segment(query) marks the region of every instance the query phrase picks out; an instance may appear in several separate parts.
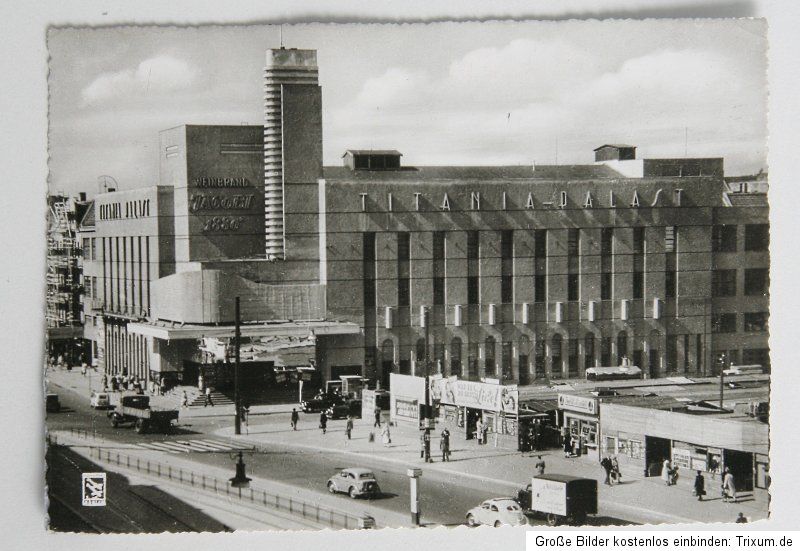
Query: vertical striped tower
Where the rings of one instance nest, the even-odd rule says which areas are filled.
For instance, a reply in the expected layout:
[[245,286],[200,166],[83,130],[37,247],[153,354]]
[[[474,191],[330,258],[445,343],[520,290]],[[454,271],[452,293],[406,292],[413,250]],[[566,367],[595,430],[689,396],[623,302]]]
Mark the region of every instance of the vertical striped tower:
[[265,111],[264,144],[265,214],[266,255],[268,259],[279,260],[285,259],[284,217],[284,97],[286,85],[309,85],[318,86],[318,70],[315,50],[304,50],[280,48],[268,50],[266,54],[266,66],[264,72],[264,105]]

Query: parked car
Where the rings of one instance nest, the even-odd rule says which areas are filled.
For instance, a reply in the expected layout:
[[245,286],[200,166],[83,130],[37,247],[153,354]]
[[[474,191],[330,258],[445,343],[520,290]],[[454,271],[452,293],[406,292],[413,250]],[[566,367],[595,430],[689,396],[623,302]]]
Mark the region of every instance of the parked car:
[[528,524],[528,520],[518,502],[511,497],[501,497],[487,500],[480,505],[469,510],[466,516],[466,521],[469,526],[486,525],[497,527],[504,526],[519,526]]
[[352,399],[333,405],[326,410],[326,414],[329,419],[342,419],[351,416],[355,418],[360,418],[362,411],[362,401],[359,399]]
[[362,496],[373,497],[378,496],[382,493],[375,477],[372,471],[364,468],[345,468],[328,480],[327,485],[329,492],[334,493],[340,492],[346,493],[352,498],[356,498]]
[[90,398],[90,406],[95,409],[105,408],[109,408],[111,405],[110,401],[110,397],[108,393],[93,391]]
[[322,394],[308,400],[303,400],[300,404],[301,410],[306,413],[318,413],[326,410],[332,406],[342,403],[344,400],[340,395],[334,394]]
[[50,393],[46,395],[46,412],[59,412],[61,408],[58,394]]

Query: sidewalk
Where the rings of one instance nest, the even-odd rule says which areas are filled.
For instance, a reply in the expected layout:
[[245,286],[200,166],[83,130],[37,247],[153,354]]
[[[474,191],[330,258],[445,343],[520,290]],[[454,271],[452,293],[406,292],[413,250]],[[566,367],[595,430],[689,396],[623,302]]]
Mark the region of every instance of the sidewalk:
[[[491,438],[488,444],[480,446],[473,441],[463,441],[451,436],[452,461],[442,464],[437,435],[433,438],[431,446],[434,463],[424,464],[419,456],[420,448],[419,431],[412,427],[391,427],[392,444],[388,447],[382,446],[379,429],[372,427],[372,421],[356,420],[352,440],[346,440],[344,433],[344,421],[329,421],[327,435],[321,435],[315,415],[301,415],[298,432],[289,429],[288,413],[284,419],[277,415],[251,422],[244,435],[235,436],[229,427],[216,431],[217,435],[255,445],[276,443],[297,448],[363,457],[405,467],[419,467],[455,477],[453,482],[467,487],[473,479],[497,485],[498,494],[515,495],[517,490],[530,482],[536,456],[494,447]],[[719,481],[706,476],[707,499],[700,503],[691,493],[694,476],[691,471],[684,471],[676,486],[668,487],[658,478],[644,478],[641,470],[622,467],[622,484],[611,486],[603,485],[604,474],[595,454],[577,458],[565,458],[559,449],[540,452],[547,465],[547,472],[594,478],[599,482],[600,513],[642,523],[733,522],[740,510],[752,521],[766,518],[768,509],[766,492],[761,491],[743,496],[740,503],[722,503],[719,491]],[[375,435],[375,442],[369,442],[370,431]]]

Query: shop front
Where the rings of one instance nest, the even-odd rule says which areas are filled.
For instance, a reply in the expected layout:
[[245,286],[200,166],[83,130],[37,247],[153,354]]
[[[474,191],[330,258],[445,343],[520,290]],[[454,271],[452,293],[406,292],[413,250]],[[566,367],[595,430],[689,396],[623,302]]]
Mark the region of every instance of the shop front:
[[558,410],[563,434],[569,434],[573,442],[580,442],[581,453],[585,453],[589,450],[598,450],[600,417],[598,398],[594,396],[573,394],[558,393]]
[[670,460],[672,466],[687,474],[696,471],[718,474],[728,468],[734,476],[739,491],[751,491],[755,488],[767,489],[769,483],[768,468],[768,426],[751,418],[725,418],[617,404],[604,404],[602,412],[602,454],[616,454],[622,463],[642,470],[646,476],[659,476],[664,460]]
[[481,442],[506,449],[519,450],[518,391],[516,385],[505,385],[465,381],[454,377],[431,379],[431,395],[437,416],[438,424],[449,429],[452,435],[459,436],[465,440],[477,440]]

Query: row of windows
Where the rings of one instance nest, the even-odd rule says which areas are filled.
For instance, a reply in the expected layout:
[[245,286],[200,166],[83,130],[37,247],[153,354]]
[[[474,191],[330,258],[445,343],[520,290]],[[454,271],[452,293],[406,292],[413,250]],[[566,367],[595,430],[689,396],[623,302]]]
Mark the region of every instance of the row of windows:
[[[446,273],[447,241],[446,232],[433,232],[432,247],[432,281],[433,305],[440,306],[446,304]],[[514,303],[514,231],[504,229],[500,234],[500,299],[503,304]],[[411,301],[411,283],[410,232],[399,232],[397,236],[397,302],[399,307],[408,307]],[[466,262],[467,305],[480,305],[480,232],[471,230],[467,233]],[[679,227],[667,226],[664,233],[666,254],[663,276],[648,272],[648,277],[663,277],[664,287],[665,298],[676,298],[678,288],[678,278],[676,252],[678,247]],[[547,230],[534,230],[534,255],[533,300],[537,303],[547,302]],[[376,244],[375,233],[363,233],[363,259],[364,305],[368,312],[376,308]],[[580,229],[569,229],[567,246],[568,258],[566,280],[567,301],[581,301]],[[613,300],[614,267],[610,257],[614,248],[614,228],[603,228],[601,235],[601,259],[600,300]],[[645,292],[645,227],[636,227],[633,232],[632,277],[632,299],[643,299]],[[743,295],[748,296],[764,296],[768,293],[769,273],[765,268],[744,269]],[[712,271],[712,297],[732,297],[737,295],[737,269]],[[767,225],[747,225],[752,239]]]
[[82,252],[84,259],[94,261],[99,256],[96,247],[96,238],[82,238]]
[[[737,295],[737,269],[724,269],[722,270],[714,270],[712,273],[712,296],[717,297],[732,297]],[[768,293],[769,283],[769,273],[767,268],[751,268],[749,269],[744,269],[744,285],[743,294],[746,296],[763,296]]]
[[[722,313],[712,315],[711,322],[713,333],[736,333],[738,330],[738,313]],[[768,330],[768,326],[769,312],[749,312],[743,314],[743,327],[745,332],[764,332]]]
[[[712,250],[715,252],[736,252],[738,249],[738,225],[715,225],[712,230]],[[769,247],[769,224],[746,224],[744,230],[744,251],[767,251]]]

